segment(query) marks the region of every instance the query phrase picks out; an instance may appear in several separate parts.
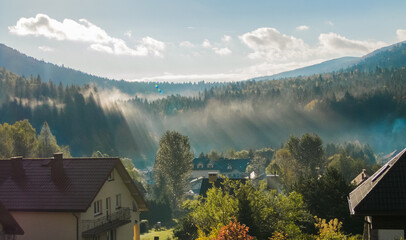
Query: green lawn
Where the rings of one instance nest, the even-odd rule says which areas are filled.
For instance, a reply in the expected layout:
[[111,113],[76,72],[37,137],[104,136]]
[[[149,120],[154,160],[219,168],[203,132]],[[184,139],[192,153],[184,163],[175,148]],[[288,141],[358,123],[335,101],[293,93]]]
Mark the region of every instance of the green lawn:
[[173,238],[173,229],[168,229],[170,230],[159,231],[155,231],[151,230],[150,232],[143,234],[140,236],[141,240],[154,240],[155,235],[156,236],[159,236],[159,240],[167,240],[168,238],[172,240]]

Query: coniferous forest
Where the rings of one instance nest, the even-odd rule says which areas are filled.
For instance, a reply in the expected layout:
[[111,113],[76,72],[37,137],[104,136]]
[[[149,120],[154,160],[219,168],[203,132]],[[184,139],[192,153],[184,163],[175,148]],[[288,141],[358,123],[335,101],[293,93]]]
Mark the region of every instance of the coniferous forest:
[[342,142],[358,140],[370,144],[375,151],[386,153],[402,147],[398,144],[405,140],[406,114],[405,69],[386,69],[377,68],[371,72],[359,71],[355,69],[326,74],[269,81],[250,81],[233,83],[203,91],[192,97],[173,95],[151,101],[140,98],[134,98],[130,100],[107,101],[101,97],[104,91],[95,85],[69,86],[42,81],[40,76],[27,78],[16,75],[4,69],[0,71],[0,89],[1,93],[0,108],[0,121],[12,124],[17,121],[27,119],[38,132],[46,120],[59,143],[70,147],[73,156],[89,155],[95,151],[101,151],[110,155],[127,156],[140,161],[142,165],[151,165],[157,147],[158,139],[166,129],[174,129],[190,137],[192,149],[196,152],[207,152],[213,149],[225,152],[228,148],[241,149],[278,146],[292,134],[299,135],[308,132],[318,133],[327,143],[332,139],[337,139]]

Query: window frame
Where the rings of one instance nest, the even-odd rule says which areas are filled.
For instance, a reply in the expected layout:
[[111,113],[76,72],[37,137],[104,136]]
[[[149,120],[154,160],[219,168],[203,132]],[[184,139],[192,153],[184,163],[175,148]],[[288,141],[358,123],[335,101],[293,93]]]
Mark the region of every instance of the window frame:
[[97,216],[102,215],[102,200],[98,200],[94,202],[94,216]]
[[116,200],[115,208],[117,209],[121,208],[121,194],[116,194],[116,198],[115,196]]

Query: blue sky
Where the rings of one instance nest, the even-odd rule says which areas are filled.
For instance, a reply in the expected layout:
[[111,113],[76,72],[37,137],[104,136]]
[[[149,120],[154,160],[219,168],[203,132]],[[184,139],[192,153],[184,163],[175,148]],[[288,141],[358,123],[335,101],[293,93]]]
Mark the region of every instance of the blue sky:
[[406,1],[344,0],[314,1],[297,0],[293,1],[263,0],[254,1],[226,0],[173,0],[145,1],[125,0],[119,1],[73,0],[67,1],[45,0],[28,1],[18,0],[0,1],[0,42],[36,58],[101,76],[132,81],[147,81],[151,80],[180,82],[185,81],[236,81],[258,76],[269,75],[339,57],[348,56],[361,56],[375,49],[406,39]]

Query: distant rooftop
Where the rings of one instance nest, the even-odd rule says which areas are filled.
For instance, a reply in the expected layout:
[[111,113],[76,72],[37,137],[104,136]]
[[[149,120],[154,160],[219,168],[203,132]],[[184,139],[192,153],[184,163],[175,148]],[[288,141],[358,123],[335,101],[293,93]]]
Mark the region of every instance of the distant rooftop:
[[195,158],[193,161],[193,170],[218,170],[222,172],[222,173],[226,172],[230,172],[234,170],[237,170],[241,172],[245,172],[246,168],[249,164],[251,160],[249,159],[234,159],[220,158],[219,160],[213,161],[207,158]]

